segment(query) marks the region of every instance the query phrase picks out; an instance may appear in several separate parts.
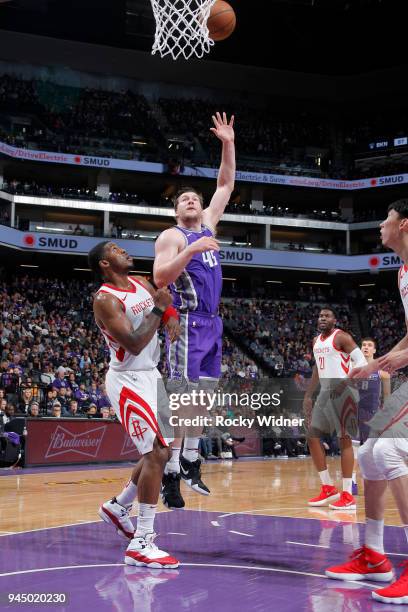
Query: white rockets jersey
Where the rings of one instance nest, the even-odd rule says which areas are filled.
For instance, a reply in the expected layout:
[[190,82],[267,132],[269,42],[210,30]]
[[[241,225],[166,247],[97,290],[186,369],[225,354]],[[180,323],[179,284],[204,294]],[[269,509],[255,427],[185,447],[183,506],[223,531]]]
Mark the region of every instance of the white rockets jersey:
[[344,378],[348,377],[351,367],[351,360],[350,355],[337,349],[334,345],[334,338],[341,330],[336,328],[330,335],[325,338],[320,334],[317,338],[314,344],[313,349],[318,374],[320,379],[331,379]]
[[398,282],[401,298],[403,305],[405,313],[405,318],[408,319],[408,265],[403,264],[399,271],[398,278]]
[[[157,366],[160,356],[160,350],[157,332],[144,349],[136,356],[128,352],[113,338],[108,334],[106,330],[101,327],[99,327],[110,349],[110,368],[114,370],[126,371],[141,370],[151,370]],[[137,329],[143,321],[144,314],[151,312],[154,306],[153,298],[141,282],[128,276],[128,279],[133,288],[130,290],[125,290],[119,289],[106,283],[101,286],[97,293],[109,293],[117,298],[120,302],[127,317],[130,321],[133,329]]]

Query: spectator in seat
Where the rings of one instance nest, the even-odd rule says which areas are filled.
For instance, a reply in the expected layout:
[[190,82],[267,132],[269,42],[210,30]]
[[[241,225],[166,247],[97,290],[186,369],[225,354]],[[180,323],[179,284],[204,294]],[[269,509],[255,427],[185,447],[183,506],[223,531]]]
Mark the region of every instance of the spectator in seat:
[[69,402],[69,406],[68,409],[64,412],[64,416],[67,417],[72,418],[79,417],[83,416],[78,412],[78,404],[77,400],[73,399]]
[[97,413],[97,408],[96,404],[92,403],[88,406],[86,413],[88,417],[88,418],[92,418],[100,416]]
[[103,419],[109,419],[110,417],[109,411],[110,413],[110,411],[108,407],[103,407],[100,411],[100,417]]
[[5,413],[6,421],[4,422],[8,422],[14,418],[15,418],[16,415],[15,406],[9,402],[8,402],[6,407],[5,409]]
[[56,400],[57,396],[57,390],[55,389],[50,389],[47,391],[46,404],[46,410],[47,414],[51,414],[52,408]]
[[[101,384],[99,388],[99,397],[97,402],[98,409],[100,409],[105,406],[111,407],[110,401],[106,393],[105,385]],[[113,411],[113,416],[116,416],[114,410]]]
[[56,377],[52,383],[53,388],[57,389],[58,391],[61,387],[65,387],[69,386],[69,382],[65,379],[65,369],[58,369]]
[[115,410],[111,405],[109,408],[109,417],[111,420],[115,420],[118,421]]
[[22,392],[22,396],[18,406],[18,411],[22,414],[27,414],[28,412],[29,407],[33,398],[33,393],[31,388],[25,388]]
[[37,401],[33,401],[30,405],[27,413],[29,417],[36,418],[41,418],[39,405]]
[[61,408],[61,404],[59,402],[55,402],[52,408],[51,415],[49,416],[56,418],[61,418],[62,414]]
[[75,392],[74,396],[78,403],[80,410],[86,411],[85,410],[85,408],[87,408],[89,404],[89,394],[86,390],[86,387],[84,382],[79,385],[79,389]]
[[69,406],[69,401],[70,401],[67,395],[67,393],[68,389],[65,387],[61,387],[58,392],[57,395],[57,400],[60,404],[62,408],[63,413],[68,410]]
[[101,394],[96,381],[92,381],[90,387],[88,388],[89,398],[92,403],[98,404]]
[[79,389],[79,385],[76,380],[76,376],[75,372],[71,372],[69,375],[68,382],[73,394]]

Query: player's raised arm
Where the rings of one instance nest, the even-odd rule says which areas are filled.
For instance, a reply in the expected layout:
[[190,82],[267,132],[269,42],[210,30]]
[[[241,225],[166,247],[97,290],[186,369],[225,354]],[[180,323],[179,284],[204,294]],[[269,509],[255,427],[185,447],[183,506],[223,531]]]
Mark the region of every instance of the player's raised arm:
[[164,287],[174,282],[181,274],[190,261],[194,254],[211,250],[219,251],[219,244],[214,238],[205,236],[186,247],[185,240],[180,232],[174,228],[170,228],[162,233],[156,241],[155,246],[155,259],[153,269],[153,273],[154,281],[157,287]]
[[138,328],[134,330],[129,319],[123,310],[121,302],[115,296],[105,293],[98,293],[95,298],[93,307],[96,321],[100,327],[116,341],[120,346],[133,355],[138,355],[147,345],[152,339],[157,330],[160,325],[163,312],[172,302],[172,297],[169,291],[165,288],[157,291],[153,296],[155,307],[150,313],[145,315],[141,324]]
[[222,155],[217,182],[217,188],[211,200],[209,207],[204,210],[203,215],[203,222],[214,231],[226,208],[231,194],[234,188],[236,167],[235,154],[235,147],[234,140],[235,136],[233,127],[234,123],[234,116],[228,121],[226,113],[221,114],[217,112],[212,118],[214,126],[211,130],[222,143]]

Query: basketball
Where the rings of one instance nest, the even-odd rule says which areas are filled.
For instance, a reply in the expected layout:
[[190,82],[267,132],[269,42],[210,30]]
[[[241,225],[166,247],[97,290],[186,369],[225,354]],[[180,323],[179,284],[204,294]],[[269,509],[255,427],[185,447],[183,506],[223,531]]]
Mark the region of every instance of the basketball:
[[223,0],[218,0],[212,7],[207,23],[210,38],[215,41],[219,41],[224,40],[230,36],[234,30],[236,25],[236,16],[234,10],[228,3]]

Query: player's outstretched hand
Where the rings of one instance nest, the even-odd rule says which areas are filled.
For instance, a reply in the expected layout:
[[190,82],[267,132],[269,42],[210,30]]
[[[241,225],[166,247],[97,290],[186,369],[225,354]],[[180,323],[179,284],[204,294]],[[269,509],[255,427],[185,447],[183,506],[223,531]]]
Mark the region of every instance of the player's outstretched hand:
[[164,310],[172,304],[173,299],[171,294],[167,287],[164,287],[159,289],[153,294],[153,298],[155,306],[156,306],[162,310]]
[[234,116],[232,114],[229,123],[225,112],[222,113],[222,117],[219,112],[212,116],[212,119],[215,127],[209,128],[223,143],[228,142],[234,142],[234,131],[233,127],[234,123]]
[[400,350],[398,351],[390,352],[383,356],[378,359],[378,364],[380,369],[391,374],[392,373],[406,366],[408,362],[408,350]]
[[367,368],[367,366],[362,366],[364,367],[357,367],[352,369],[349,375],[350,380],[351,379],[364,379],[369,377],[371,373]]
[[214,250],[219,252],[220,248],[218,241],[212,237],[208,237],[204,236],[191,244],[187,248],[194,254]]

